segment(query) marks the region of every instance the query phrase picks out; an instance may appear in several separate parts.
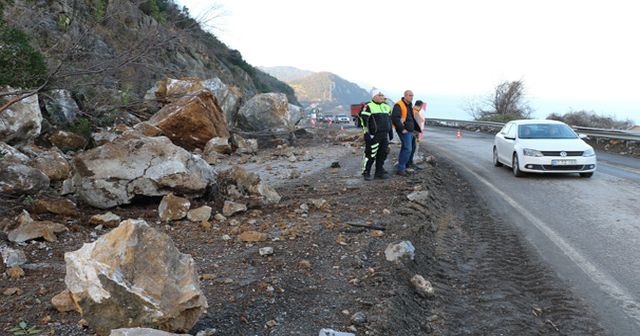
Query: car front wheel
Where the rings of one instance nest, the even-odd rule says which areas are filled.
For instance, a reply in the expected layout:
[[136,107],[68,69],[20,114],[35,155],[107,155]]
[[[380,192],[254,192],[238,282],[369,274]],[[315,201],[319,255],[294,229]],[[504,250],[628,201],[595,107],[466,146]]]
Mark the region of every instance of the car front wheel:
[[517,154],[514,153],[512,163],[512,167],[513,173],[515,177],[520,177],[524,176],[524,174],[519,168],[519,163],[518,159]]
[[494,166],[499,167],[501,167],[503,164],[499,161],[498,156],[497,150],[496,147],[493,147],[493,162]]

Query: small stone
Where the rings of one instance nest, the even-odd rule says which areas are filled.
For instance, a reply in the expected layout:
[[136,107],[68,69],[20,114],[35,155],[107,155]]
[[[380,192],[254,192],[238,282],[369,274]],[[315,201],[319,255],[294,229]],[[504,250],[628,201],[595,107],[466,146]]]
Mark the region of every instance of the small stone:
[[235,202],[226,200],[224,203],[222,213],[224,216],[228,217],[239,212],[243,212],[247,210],[247,205],[245,204]]
[[272,328],[278,325],[277,321],[273,320],[269,320],[271,321],[267,321],[266,324],[267,327]]
[[19,266],[24,264],[28,261],[25,254],[22,250],[18,250],[7,247],[0,247],[0,252],[3,261],[6,267],[10,267]]
[[322,209],[327,203],[328,202],[324,199],[310,199],[309,201],[318,209]]
[[200,275],[200,280],[214,280],[215,278],[215,274],[204,274]]
[[24,276],[25,274],[24,270],[20,267],[19,266],[15,266],[6,270],[7,275],[11,278],[14,279],[18,279]]
[[259,232],[255,231],[245,231],[240,234],[239,239],[240,240],[244,242],[258,242],[267,240],[267,235],[264,233]]
[[434,289],[429,281],[425,279],[420,275],[415,274],[411,279],[411,282],[415,289],[421,296],[426,297],[430,297],[434,295]]
[[259,249],[259,254],[262,256],[273,255],[274,251],[273,247],[264,247]]
[[356,325],[363,325],[367,322],[367,318],[365,313],[363,312],[357,312],[353,314],[351,318],[351,322]]
[[370,235],[373,237],[380,237],[384,236],[384,231],[378,230],[374,230],[370,232]]
[[224,241],[228,241],[232,239],[231,236],[227,235],[229,234],[225,234],[220,238]]
[[336,237],[336,243],[338,243],[340,245],[344,246],[348,245],[347,240],[347,239],[344,235],[340,234]]
[[89,224],[93,226],[102,225],[108,227],[113,228],[118,226],[121,220],[121,217],[111,212],[108,212],[104,214],[100,214],[92,216],[89,220]]
[[298,262],[298,266],[303,269],[310,269],[311,267],[312,266],[310,261],[303,259]]
[[78,310],[72,298],[69,290],[65,288],[65,290],[55,295],[51,300],[52,305],[60,312],[65,312]]
[[12,288],[8,288],[3,291],[3,295],[8,296],[15,295],[13,294],[20,296],[23,292],[24,291],[17,287],[10,287]]
[[205,220],[200,223],[200,226],[203,230],[208,231],[212,229],[212,225],[209,221]]
[[390,215],[391,213],[391,211],[387,209],[383,209],[383,211],[382,211],[384,215]]
[[200,207],[195,209],[192,209],[187,212],[187,217],[190,221],[195,222],[199,222],[208,221],[211,215],[212,209],[211,207],[205,205],[205,206]]

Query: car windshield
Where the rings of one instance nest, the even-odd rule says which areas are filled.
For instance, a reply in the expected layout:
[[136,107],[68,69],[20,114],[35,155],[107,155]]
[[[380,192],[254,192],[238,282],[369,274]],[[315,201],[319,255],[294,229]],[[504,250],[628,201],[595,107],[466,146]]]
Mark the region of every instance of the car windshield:
[[573,139],[578,137],[576,133],[568,126],[563,124],[527,124],[523,125],[519,125],[518,130],[518,137],[522,139]]

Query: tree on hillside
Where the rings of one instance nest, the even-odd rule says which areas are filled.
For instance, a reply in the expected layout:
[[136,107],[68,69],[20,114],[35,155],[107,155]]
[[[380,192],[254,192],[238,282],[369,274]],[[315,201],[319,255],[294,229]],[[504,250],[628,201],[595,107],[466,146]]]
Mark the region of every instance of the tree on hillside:
[[[0,42],[10,48],[2,48],[0,72],[7,76],[0,76],[0,85],[8,85],[15,90],[0,93],[0,99],[5,98],[0,104],[0,114],[14,103],[34,94],[62,88],[72,91],[86,111],[93,111],[115,98],[125,105],[131,91],[141,79],[140,67],[149,66],[151,60],[166,50],[175,49],[177,35],[157,24],[169,20],[181,20],[177,6],[165,0],[141,0],[108,2],[104,0],[97,0],[90,3],[74,2],[65,5],[55,14],[47,4],[33,4],[17,1],[2,9],[6,12],[0,26]],[[157,22],[141,24],[134,29],[128,28],[135,19],[133,8],[138,8]],[[108,46],[97,32],[109,31],[118,36],[117,42]]]
[[579,111],[571,111],[563,115],[557,113],[553,113],[546,117],[547,119],[558,120],[566,123],[570,125],[588,127],[614,129],[623,129],[621,130],[629,129],[634,126],[634,122],[628,119],[623,121],[617,120],[614,118],[599,115],[592,111],[577,110]]
[[[174,78],[216,76],[228,85],[238,87],[249,95],[259,92],[284,92],[294,105],[298,102],[291,88],[256,69],[245,61],[239,51],[230,49],[212,34],[203,30],[203,25],[211,28],[211,23],[221,12],[219,7],[213,4],[210,10],[193,19],[186,7],[179,8],[174,0],[93,0],[89,1],[37,2],[22,0],[0,0],[0,8],[4,10],[4,15],[0,15],[0,22],[4,18],[7,27],[18,29],[31,37],[28,44],[36,54],[41,54],[48,70],[41,70],[42,84],[16,85],[0,79],[0,86],[9,85],[16,90],[0,93],[0,113],[14,103],[36,93],[45,97],[51,90],[64,89],[69,90],[83,113],[97,124],[109,124],[123,111],[145,115],[155,112],[145,102],[143,97],[152,84],[165,77]],[[0,61],[0,74],[8,73],[9,63]],[[17,74],[13,78],[27,78],[31,77]],[[18,55],[11,55],[16,61],[23,58]],[[35,69],[40,67],[21,67]]]
[[524,81],[519,80],[517,81],[509,81],[499,84],[495,89],[494,93],[488,96],[484,101],[477,104],[472,104],[466,109],[475,120],[503,122],[518,119],[528,119],[533,111],[525,99]]

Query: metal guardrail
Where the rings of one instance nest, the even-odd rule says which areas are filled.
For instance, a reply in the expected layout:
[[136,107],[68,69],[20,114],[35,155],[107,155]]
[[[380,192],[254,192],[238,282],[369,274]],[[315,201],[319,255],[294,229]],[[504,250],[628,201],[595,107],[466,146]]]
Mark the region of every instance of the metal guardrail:
[[[607,129],[577,126],[570,126],[577,132],[592,137],[599,137],[619,140],[636,141],[640,142],[640,133],[632,132],[623,130]],[[474,121],[462,120],[448,119],[426,118],[426,121],[439,124],[443,126],[451,127],[472,126],[480,126],[502,128],[505,123],[484,121]]]

